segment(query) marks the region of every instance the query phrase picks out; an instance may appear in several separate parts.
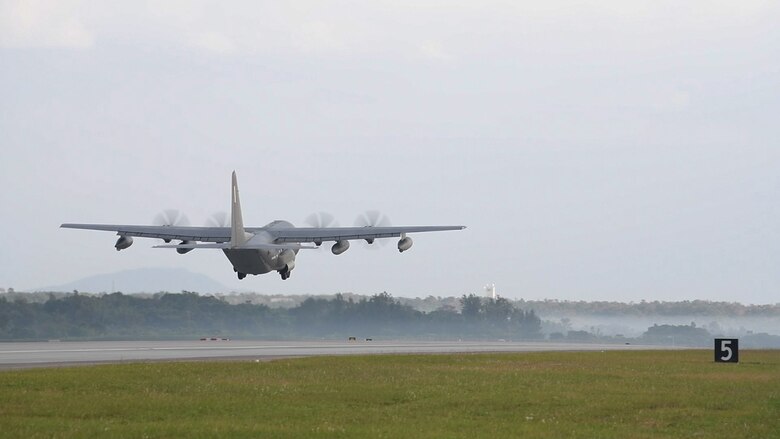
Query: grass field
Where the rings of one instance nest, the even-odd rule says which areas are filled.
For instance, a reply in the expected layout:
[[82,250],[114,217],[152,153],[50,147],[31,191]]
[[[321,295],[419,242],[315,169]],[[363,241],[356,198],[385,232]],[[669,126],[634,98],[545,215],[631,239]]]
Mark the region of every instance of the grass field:
[[259,362],[142,363],[0,372],[0,437],[466,437],[616,437],[625,438],[660,437],[730,437],[759,438],[780,437],[780,351],[741,351],[741,364],[713,364],[711,351],[675,351],[374,356],[320,357]]

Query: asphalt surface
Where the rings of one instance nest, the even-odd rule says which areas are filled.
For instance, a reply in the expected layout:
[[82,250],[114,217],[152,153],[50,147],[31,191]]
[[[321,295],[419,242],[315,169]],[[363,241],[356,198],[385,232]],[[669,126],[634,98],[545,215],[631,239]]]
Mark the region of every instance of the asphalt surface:
[[397,341],[368,341],[360,339],[356,341],[305,341],[281,342],[234,340],[204,341],[108,341],[82,342],[19,342],[0,343],[0,369],[14,369],[36,367],[49,367],[88,364],[152,361],[180,361],[241,359],[265,361],[277,358],[327,355],[435,353],[518,352],[636,350],[660,349],[656,346],[601,344],[506,342],[481,342],[463,341],[441,342]]

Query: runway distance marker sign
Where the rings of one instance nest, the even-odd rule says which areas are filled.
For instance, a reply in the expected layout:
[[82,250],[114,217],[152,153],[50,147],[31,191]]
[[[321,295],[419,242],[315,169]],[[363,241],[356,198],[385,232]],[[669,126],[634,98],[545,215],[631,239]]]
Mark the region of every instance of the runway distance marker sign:
[[714,362],[733,363],[738,363],[739,361],[738,339],[734,338],[716,338],[714,341]]

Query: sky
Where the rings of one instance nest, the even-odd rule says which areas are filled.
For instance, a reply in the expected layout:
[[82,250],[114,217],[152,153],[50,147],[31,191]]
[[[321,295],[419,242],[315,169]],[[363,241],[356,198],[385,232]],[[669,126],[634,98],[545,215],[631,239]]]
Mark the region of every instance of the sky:
[[[0,287],[21,290],[64,283],[90,275],[143,267],[187,268],[207,275],[232,288],[272,294],[390,293],[396,296],[458,295],[477,292],[493,281],[499,294],[509,298],[618,301],[703,299],[761,303],[780,303],[780,129],[780,4],[772,1],[326,1],[111,1],[0,1]],[[185,212],[193,225],[204,224],[212,213],[229,210],[230,172],[238,173],[245,225],[258,227],[279,218],[301,225],[310,213],[327,211],[348,227],[366,210],[380,210],[396,225],[467,225],[464,231],[414,235],[414,248],[400,255],[393,242],[376,250],[357,244],[338,257],[327,250],[300,252],[291,279],[283,281],[274,273],[238,281],[221,251],[197,250],[181,256],[170,250],[151,249],[157,241],[138,239],[131,248],[116,253],[112,233],[58,229],[62,222],[149,224],[161,210],[175,208]]]

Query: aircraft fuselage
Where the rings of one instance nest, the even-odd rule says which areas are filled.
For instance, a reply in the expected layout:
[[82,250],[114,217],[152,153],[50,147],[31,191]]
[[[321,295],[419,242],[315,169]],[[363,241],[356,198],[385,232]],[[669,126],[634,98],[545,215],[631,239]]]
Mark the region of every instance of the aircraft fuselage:
[[[231,263],[236,273],[243,274],[253,274],[253,275],[264,274],[273,271],[277,271],[284,276],[290,272],[294,266],[297,250],[291,249],[223,249],[224,253]],[[273,237],[265,231],[258,231],[249,239],[248,243],[260,243],[269,244],[273,242]],[[294,227],[289,221],[277,220],[266,225],[263,229],[285,228]]]

